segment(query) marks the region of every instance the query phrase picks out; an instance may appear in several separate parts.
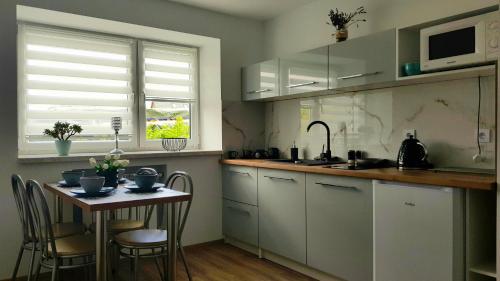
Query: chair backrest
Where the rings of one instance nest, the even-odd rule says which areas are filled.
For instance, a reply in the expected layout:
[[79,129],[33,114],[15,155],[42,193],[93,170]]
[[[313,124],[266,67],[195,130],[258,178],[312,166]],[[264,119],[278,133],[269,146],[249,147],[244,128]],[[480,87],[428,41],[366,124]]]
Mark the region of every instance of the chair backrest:
[[[194,196],[193,191],[193,182],[191,177],[188,173],[181,171],[176,171],[170,174],[166,182],[166,187],[172,189],[188,193],[192,195],[189,201],[179,203],[179,208],[177,221],[178,223],[178,240],[181,240],[183,231],[188,217],[192,202],[193,196]],[[175,189],[175,182],[180,179],[182,180],[182,186]]]
[[[56,248],[49,208],[46,199],[45,195],[39,183],[33,180],[28,180],[26,183],[26,189],[30,223],[33,227],[34,233],[34,239],[39,242],[42,258],[51,258],[57,259],[57,250]],[[52,253],[49,253],[49,249],[51,249]]]
[[17,207],[22,229],[23,241],[25,243],[31,241],[28,214],[27,202],[25,185],[21,177],[14,173],[11,177],[11,183],[13,191],[15,202]]

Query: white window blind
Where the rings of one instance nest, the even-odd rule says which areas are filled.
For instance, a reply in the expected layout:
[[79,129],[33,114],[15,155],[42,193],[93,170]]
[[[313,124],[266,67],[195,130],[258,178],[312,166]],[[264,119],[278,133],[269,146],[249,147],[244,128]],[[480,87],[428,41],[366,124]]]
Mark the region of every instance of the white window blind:
[[197,48],[192,48],[146,42],[142,42],[143,58],[144,65],[143,68],[143,91],[147,98],[151,98],[155,97],[159,98],[185,100],[193,100],[197,99]]
[[114,132],[110,127],[110,117],[119,116],[123,118],[123,128],[120,132],[121,140],[130,140],[134,129],[134,66],[136,53],[135,40],[104,36],[82,32],[68,31],[21,24],[19,28],[18,42],[19,58],[19,117],[21,146],[46,142],[49,138],[43,136],[43,129],[52,127],[57,120],[80,124],[84,128],[81,136],[75,136],[72,140],[84,142],[100,142],[114,139]]

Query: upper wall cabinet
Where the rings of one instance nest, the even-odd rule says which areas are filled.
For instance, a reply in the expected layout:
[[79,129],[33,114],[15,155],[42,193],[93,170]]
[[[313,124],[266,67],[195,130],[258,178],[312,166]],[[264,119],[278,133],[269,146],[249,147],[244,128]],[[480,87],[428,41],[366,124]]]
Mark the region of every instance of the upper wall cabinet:
[[369,84],[394,81],[396,78],[396,29],[390,30],[349,40],[329,46],[329,88],[334,89],[348,87],[360,86]]
[[326,90],[328,87],[328,46],[323,47],[291,55],[280,58],[280,95],[282,96],[322,90]]
[[271,60],[251,65],[242,69],[242,99],[245,101],[255,100],[279,96],[278,79],[279,64],[277,59]]

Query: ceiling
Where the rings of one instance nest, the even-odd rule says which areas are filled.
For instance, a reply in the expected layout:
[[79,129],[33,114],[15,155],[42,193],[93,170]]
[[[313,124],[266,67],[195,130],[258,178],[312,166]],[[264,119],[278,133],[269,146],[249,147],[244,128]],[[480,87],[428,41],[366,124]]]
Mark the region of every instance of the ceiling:
[[232,15],[259,20],[267,20],[275,17],[302,5],[315,1],[316,0],[169,0],[171,1],[180,3],[205,9]]

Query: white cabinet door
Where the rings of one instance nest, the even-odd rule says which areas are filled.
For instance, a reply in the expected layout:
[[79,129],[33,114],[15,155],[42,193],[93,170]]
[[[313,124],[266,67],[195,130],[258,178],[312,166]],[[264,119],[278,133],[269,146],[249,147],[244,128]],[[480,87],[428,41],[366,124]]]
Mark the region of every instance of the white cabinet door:
[[310,174],[306,174],[307,222],[307,264],[312,267],[349,281],[366,281],[371,280],[373,263],[372,248],[372,180]]
[[396,80],[396,30],[392,29],[387,31],[352,39],[331,45],[329,49],[329,75],[330,79],[329,88],[334,89],[353,86],[360,86],[377,83],[392,81]]
[[306,263],[306,240],[305,177],[305,173],[276,170],[259,169],[258,181],[259,193],[258,191],[259,205],[259,244],[261,248],[304,264]]
[[223,198],[235,201],[252,205],[257,205],[257,168],[248,167],[232,165],[223,165]]
[[279,75],[278,77],[279,66],[278,59],[274,59],[244,67],[242,70],[242,99],[245,101],[256,100],[278,96],[279,96]]
[[318,91],[328,89],[328,46],[315,49],[282,57],[280,57],[280,96]]
[[255,246],[258,246],[258,208],[254,206],[223,199],[223,231],[224,235]]
[[403,184],[375,182],[374,187],[374,239],[375,281],[452,281],[463,280],[463,218],[462,190],[442,187],[418,186]]

